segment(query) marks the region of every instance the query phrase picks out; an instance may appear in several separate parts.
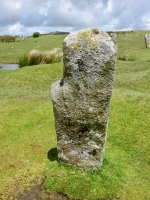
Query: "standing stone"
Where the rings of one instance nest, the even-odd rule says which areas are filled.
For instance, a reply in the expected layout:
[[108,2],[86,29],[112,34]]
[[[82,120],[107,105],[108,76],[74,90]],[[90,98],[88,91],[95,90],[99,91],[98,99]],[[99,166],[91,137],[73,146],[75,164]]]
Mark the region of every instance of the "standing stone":
[[145,37],[145,44],[146,48],[149,48],[150,46],[150,34],[146,34]]
[[95,28],[88,28],[71,34],[66,37],[63,44],[64,61],[64,66],[63,79],[54,83],[51,90],[52,98],[55,120],[55,124],[57,136],[57,142],[58,158],[60,162],[90,170],[97,170],[101,168],[103,161],[106,138],[106,134],[108,121],[109,108],[112,91],[115,68],[116,56],[116,46],[114,42],[108,34]]

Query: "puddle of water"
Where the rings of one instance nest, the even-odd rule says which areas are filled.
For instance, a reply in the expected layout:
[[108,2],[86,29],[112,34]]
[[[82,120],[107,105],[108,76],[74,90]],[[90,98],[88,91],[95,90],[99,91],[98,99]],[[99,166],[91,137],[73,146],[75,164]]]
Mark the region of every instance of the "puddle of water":
[[19,68],[19,65],[17,64],[0,64],[1,67],[2,65],[2,70],[14,70]]

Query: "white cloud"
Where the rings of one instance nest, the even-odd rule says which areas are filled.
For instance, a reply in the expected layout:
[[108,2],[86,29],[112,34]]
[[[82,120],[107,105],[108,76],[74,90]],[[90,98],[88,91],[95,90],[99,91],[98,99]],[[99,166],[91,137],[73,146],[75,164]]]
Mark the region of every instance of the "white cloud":
[[15,24],[11,26],[10,26],[9,30],[10,34],[17,35],[18,32],[19,34],[22,27],[22,26],[19,22]]

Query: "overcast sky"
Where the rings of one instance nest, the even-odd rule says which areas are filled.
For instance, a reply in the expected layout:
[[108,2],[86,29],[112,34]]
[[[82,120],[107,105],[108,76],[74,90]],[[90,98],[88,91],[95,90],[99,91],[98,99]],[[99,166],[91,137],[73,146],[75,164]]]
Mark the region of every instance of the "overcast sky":
[[150,0],[0,0],[0,35],[8,34],[15,35],[20,35],[29,36],[33,34],[33,32],[48,33],[52,31],[66,31],[71,32],[85,28],[90,27],[96,27],[104,31],[127,30],[150,30]]

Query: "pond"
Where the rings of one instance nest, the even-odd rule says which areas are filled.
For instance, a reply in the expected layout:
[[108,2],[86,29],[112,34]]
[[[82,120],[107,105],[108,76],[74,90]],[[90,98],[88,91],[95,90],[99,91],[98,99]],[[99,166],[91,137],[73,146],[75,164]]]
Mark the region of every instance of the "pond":
[[0,69],[5,70],[14,70],[19,68],[19,65],[17,64],[0,64],[0,67],[3,67]]

